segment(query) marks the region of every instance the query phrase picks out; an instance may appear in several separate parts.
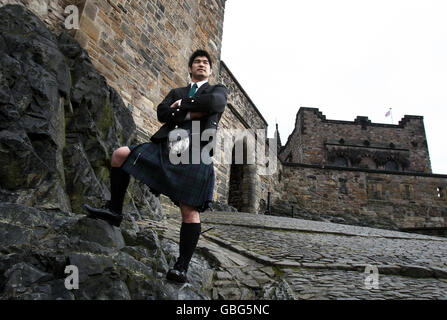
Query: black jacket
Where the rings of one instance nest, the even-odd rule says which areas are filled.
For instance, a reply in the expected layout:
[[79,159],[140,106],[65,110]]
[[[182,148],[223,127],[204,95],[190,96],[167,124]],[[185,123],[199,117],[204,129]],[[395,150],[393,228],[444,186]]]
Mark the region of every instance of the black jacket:
[[[222,113],[224,112],[227,100],[227,88],[221,84],[213,85],[205,82],[197,91],[193,98],[188,97],[190,86],[172,89],[162,102],[157,106],[157,116],[158,120],[165,124],[151,137],[151,141],[156,142],[166,141],[170,131],[177,128],[187,129],[191,130],[192,126],[192,120],[184,120],[188,112],[205,112],[209,115],[200,119],[200,133],[207,129],[217,129]],[[182,98],[181,106],[178,108],[169,108],[173,103]],[[202,145],[210,143],[208,141],[204,141]],[[215,131],[214,138],[210,139],[215,142]]]

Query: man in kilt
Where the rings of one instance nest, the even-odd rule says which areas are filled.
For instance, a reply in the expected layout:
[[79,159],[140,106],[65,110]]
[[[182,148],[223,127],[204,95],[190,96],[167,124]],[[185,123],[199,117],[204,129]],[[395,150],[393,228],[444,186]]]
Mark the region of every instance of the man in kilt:
[[[164,194],[180,207],[182,218],[180,233],[179,256],[173,268],[168,271],[167,278],[179,282],[185,282],[189,263],[197,244],[201,231],[201,226],[199,213],[207,209],[212,201],[214,186],[214,167],[211,159],[216,140],[215,134],[221,116],[226,106],[227,90],[225,86],[219,84],[215,85],[208,84],[208,80],[212,72],[212,61],[210,55],[205,50],[197,50],[191,56],[188,64],[191,82],[187,87],[172,89],[162,102],[157,107],[157,119],[164,124],[151,138],[151,142],[136,145],[120,147],[113,152],[111,163],[111,199],[101,208],[93,208],[85,203],[84,207],[91,217],[105,220],[118,227],[122,220],[122,206],[131,175],[135,178],[145,183],[156,196]],[[194,151],[201,153],[205,145],[209,151],[208,157],[200,157],[199,161],[191,161],[191,156],[187,162],[171,161],[172,152],[178,153],[177,149],[171,149],[170,144],[172,133],[180,129],[189,134],[189,141],[194,141],[193,133],[200,124],[200,137],[205,130],[211,133],[211,141],[200,141],[198,150],[186,140],[189,145],[187,151],[190,157]]]

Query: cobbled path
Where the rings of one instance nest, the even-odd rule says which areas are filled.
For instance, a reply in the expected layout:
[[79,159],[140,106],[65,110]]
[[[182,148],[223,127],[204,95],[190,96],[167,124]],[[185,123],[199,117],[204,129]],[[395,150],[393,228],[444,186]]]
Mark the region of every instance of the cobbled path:
[[[297,299],[447,299],[447,238],[442,238],[377,229],[351,226],[289,218],[241,213],[234,214],[213,212],[200,215],[205,228],[216,227],[205,236],[227,247],[266,264],[276,266],[283,272],[282,276],[291,286]],[[365,267],[377,268],[378,274],[374,283],[374,277]]]
[[[230,258],[215,275],[213,284],[216,298],[245,299],[260,298],[255,294],[248,292],[258,292],[262,289],[263,298],[269,299],[267,285],[271,287],[271,291],[279,292],[277,288],[282,288],[282,299],[447,299],[447,238],[429,236],[378,229],[263,215],[243,213],[206,212],[201,214],[202,230],[213,228],[202,236],[198,246],[214,252],[223,259]],[[179,215],[173,215],[162,224],[175,227],[163,227],[166,229],[179,228]],[[178,236],[170,232],[164,234],[175,241]],[[244,261],[235,265],[232,261]]]

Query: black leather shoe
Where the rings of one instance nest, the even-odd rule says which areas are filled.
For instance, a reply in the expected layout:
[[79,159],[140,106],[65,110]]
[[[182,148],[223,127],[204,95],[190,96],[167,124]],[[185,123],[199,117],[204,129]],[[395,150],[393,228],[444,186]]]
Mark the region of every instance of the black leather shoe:
[[104,220],[115,226],[119,227],[120,224],[122,220],[122,215],[114,212],[106,206],[105,206],[101,208],[94,208],[90,206],[87,204],[83,204],[83,206],[89,213],[89,217],[91,218]]
[[179,270],[175,269],[170,269],[167,274],[166,278],[169,280],[171,280],[180,283],[185,283],[187,279],[186,276],[186,271],[182,269]]

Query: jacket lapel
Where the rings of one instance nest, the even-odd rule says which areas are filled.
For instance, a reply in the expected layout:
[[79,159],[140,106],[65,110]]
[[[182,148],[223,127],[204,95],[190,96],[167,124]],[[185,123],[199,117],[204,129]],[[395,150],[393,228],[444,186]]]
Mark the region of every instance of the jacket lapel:
[[209,87],[209,83],[207,82],[205,83],[196,91],[195,96],[197,96],[201,94],[205,89]]
[[187,86],[182,88],[182,96],[184,97],[188,97],[189,92],[191,87],[191,84],[190,84]]

